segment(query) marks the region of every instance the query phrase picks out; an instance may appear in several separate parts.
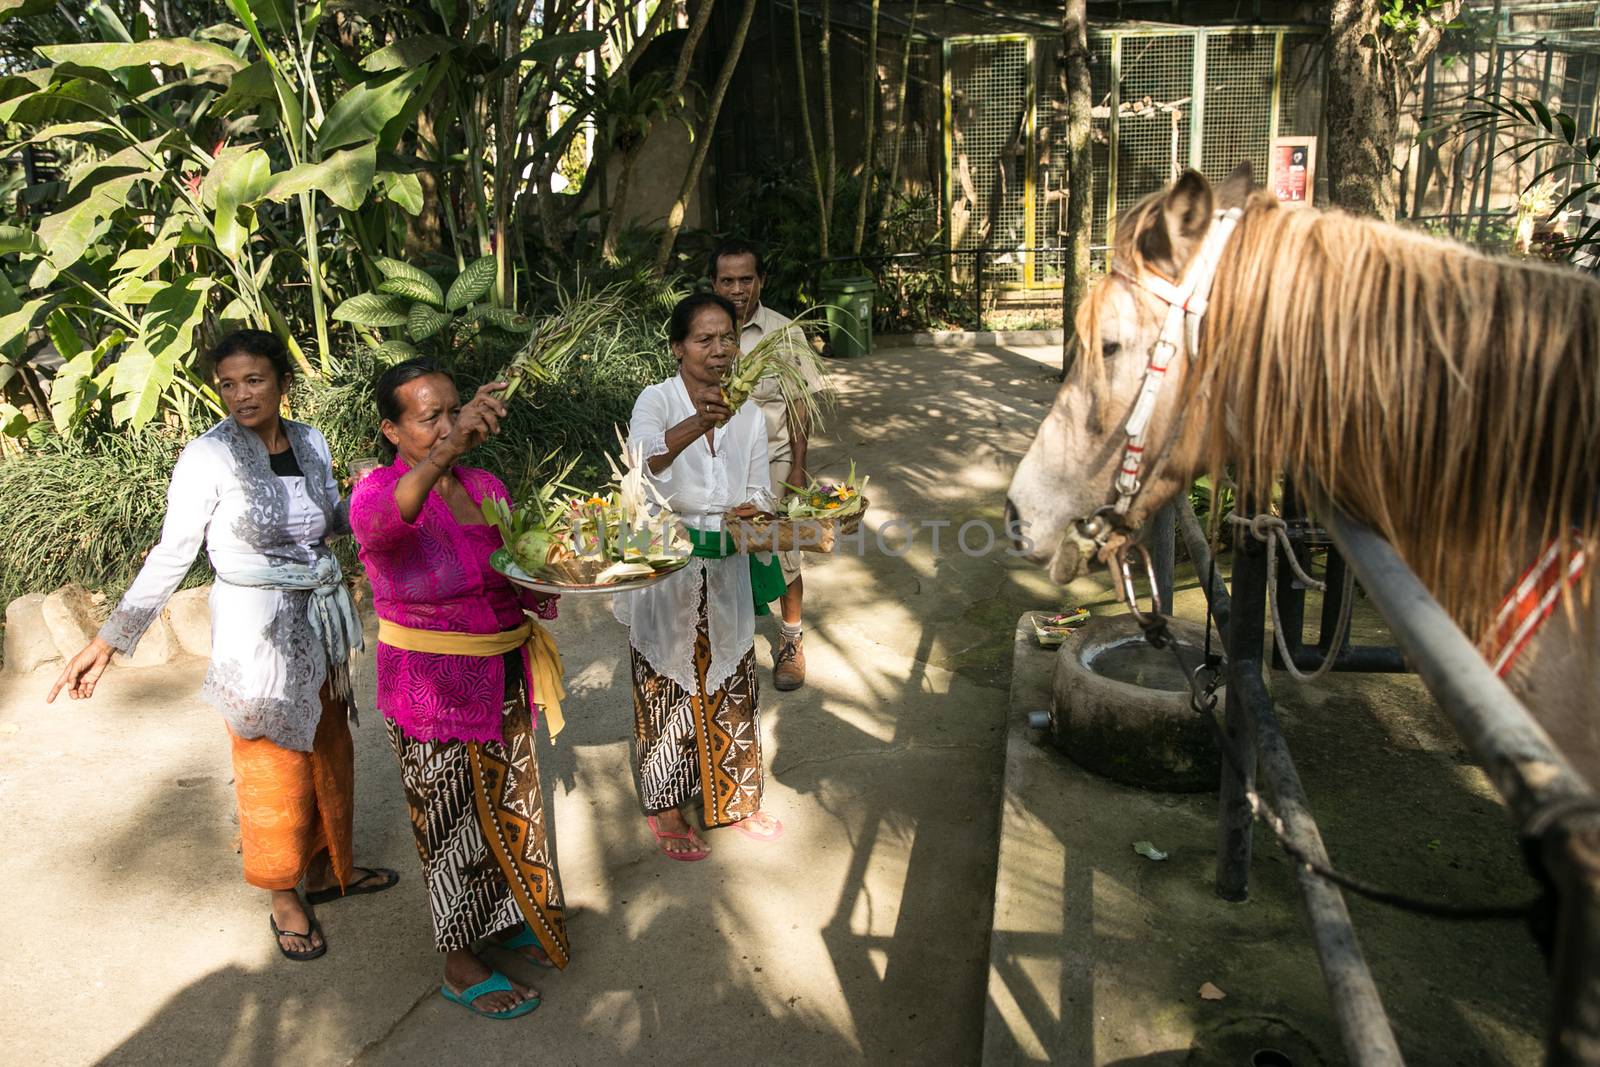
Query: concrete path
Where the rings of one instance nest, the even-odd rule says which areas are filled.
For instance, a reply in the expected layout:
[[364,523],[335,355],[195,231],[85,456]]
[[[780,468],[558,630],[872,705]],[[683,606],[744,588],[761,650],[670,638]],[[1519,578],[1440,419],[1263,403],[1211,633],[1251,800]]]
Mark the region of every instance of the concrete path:
[[[11,1063],[305,1064],[476,1063],[973,1062],[980,1056],[1013,623],[1021,610],[1060,602],[1045,576],[1000,552],[969,558],[951,543],[967,519],[999,523],[1003,487],[1054,389],[1055,349],[961,352],[893,348],[836,369],[842,397],[831,435],[814,448],[816,472],[841,474],[852,457],[871,476],[872,527],[893,519],[950,521],[936,553],[925,530],[906,553],[836,557],[807,572],[809,686],[791,695],[762,689],[768,805],[789,827],[781,842],[764,846],[727,831],[711,835],[715,856],[701,865],[673,863],[656,854],[638,811],[627,759],[631,709],[624,634],[601,602],[568,598],[555,629],[569,667],[568,731],[540,756],[570,905],[574,963],[560,975],[504,964],[542,989],[546,1003],[530,1018],[505,1024],[478,1020],[437,997],[438,967],[394,761],[375,712],[357,729],[357,860],[401,870],[396,891],[322,907],[330,953],[309,965],[280,959],[267,930],[265,898],[238,877],[226,736],[218,717],[196,698],[204,661],[110,673],[91,704],[43,705],[48,676],[0,676],[0,803],[8,822],[0,875],[9,899],[1,920],[0,1024]],[[757,646],[768,680],[770,620]],[[370,666],[361,682],[370,709]]]

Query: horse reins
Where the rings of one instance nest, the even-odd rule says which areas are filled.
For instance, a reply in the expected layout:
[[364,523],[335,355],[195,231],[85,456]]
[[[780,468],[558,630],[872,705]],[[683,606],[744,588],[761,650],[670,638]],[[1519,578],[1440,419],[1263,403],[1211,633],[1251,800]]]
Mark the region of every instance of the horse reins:
[[[1121,464],[1114,485],[1115,501],[1068,525],[1069,534],[1093,555],[1112,554],[1121,579],[1119,588],[1133,615],[1154,642],[1162,608],[1155,590],[1153,565],[1147,550],[1129,537],[1127,517],[1149,474],[1157,470],[1176,442],[1182,423],[1175,424],[1157,461],[1146,472],[1146,434],[1180,341],[1185,341],[1191,364],[1197,357],[1201,324],[1209,305],[1209,297],[1225,248],[1243,217],[1243,208],[1235,207],[1214,211],[1213,219],[1194,258],[1177,284],[1159,276],[1133,272],[1117,263],[1111,269],[1129,283],[1157,297],[1168,306],[1160,334],[1149,350],[1138,394],[1121,431],[1126,436]],[[1147,615],[1139,609],[1126,551],[1130,544],[1141,556],[1151,581],[1153,613]]]

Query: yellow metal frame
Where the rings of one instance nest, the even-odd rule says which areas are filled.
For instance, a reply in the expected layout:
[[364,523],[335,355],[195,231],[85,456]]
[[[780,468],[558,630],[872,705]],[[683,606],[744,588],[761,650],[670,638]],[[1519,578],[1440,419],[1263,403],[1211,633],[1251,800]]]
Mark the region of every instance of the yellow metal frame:
[[[1118,214],[1117,191],[1120,126],[1122,45],[1125,40],[1185,36],[1193,37],[1189,164],[1197,169],[1202,165],[1204,145],[1205,84],[1209,41],[1212,36],[1273,34],[1274,42],[1268,126],[1270,139],[1279,135],[1282,95],[1282,71],[1286,40],[1290,37],[1316,37],[1317,31],[1302,26],[1253,26],[1114,28],[1090,31],[1090,39],[1109,40],[1111,73],[1109,99],[1106,214],[1105,228],[1108,241],[1114,233]],[[951,56],[954,47],[1022,41],[1026,43],[1027,142],[1023,197],[1025,245],[1030,248],[1038,246],[1037,201],[1038,166],[1037,137],[1040,101],[1038,71],[1039,41],[1055,38],[1039,35],[1020,33],[950,37],[941,41],[944,127],[945,227],[948,235],[954,201],[953,96]],[[1057,288],[1057,280],[1039,278],[1036,252],[1025,253],[1021,282],[998,282],[995,287],[1012,291]],[[954,256],[947,260],[947,281],[954,270]]]

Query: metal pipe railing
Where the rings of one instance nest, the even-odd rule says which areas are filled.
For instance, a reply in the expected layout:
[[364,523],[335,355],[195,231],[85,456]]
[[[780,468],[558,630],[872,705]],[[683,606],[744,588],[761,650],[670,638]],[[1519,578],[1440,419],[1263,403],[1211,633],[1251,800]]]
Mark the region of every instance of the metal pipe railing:
[[[1358,941],[1341,889],[1301,862],[1295,868],[1313,939],[1348,1059],[1356,1065],[1399,1065],[1404,1062],[1371,973]],[[1229,692],[1240,685],[1244,701],[1254,709],[1259,750],[1259,774],[1270,789],[1286,840],[1302,855],[1324,868],[1332,866],[1307,798],[1256,661],[1236,674],[1230,671]]]
[[1406,656],[1506,802],[1519,826],[1551,802],[1594,795],[1475,647],[1386,541],[1369,528],[1334,510],[1322,521]]
[[1547,1044],[1547,1064],[1559,1066],[1600,1063],[1600,800],[1554,745],[1549,737],[1393,549],[1371,529],[1336,510],[1324,517],[1324,526],[1352,568],[1399,645],[1507,805],[1535,872],[1555,894],[1558,910],[1551,944],[1552,1014]]

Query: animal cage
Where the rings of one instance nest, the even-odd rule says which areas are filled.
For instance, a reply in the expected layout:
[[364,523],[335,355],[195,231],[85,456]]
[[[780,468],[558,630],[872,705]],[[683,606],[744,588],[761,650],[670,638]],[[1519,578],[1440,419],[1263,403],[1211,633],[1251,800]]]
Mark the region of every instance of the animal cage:
[[[1314,30],[1289,27],[1133,27],[1090,29],[1093,108],[1094,258],[1100,263],[1119,214],[1190,166],[1220,181],[1243,159],[1252,162],[1259,180],[1266,181],[1270,145],[1274,136],[1318,134],[1323,103],[1322,37]],[[1066,173],[1066,106],[1059,35],[1003,34],[944,38],[944,211],[953,250],[985,250],[984,284],[1013,289],[1058,288],[1061,282]],[[972,271],[973,257],[952,256],[953,272]]]

